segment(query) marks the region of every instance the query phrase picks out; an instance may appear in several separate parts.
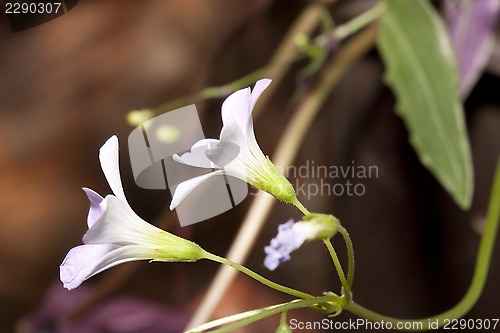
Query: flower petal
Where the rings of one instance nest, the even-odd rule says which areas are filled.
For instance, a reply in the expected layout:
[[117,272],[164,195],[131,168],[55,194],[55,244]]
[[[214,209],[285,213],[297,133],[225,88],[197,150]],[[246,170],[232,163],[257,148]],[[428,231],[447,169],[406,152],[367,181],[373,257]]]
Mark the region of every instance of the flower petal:
[[176,208],[194,189],[202,183],[214,176],[221,175],[225,172],[222,170],[218,170],[207,174],[192,178],[180,183],[176,188],[174,193],[170,207],[170,211]]
[[[257,81],[252,92],[249,87],[239,90],[227,97],[222,106],[222,118],[224,127],[236,125],[245,136],[250,132],[253,132],[253,127],[251,115],[253,108],[263,91],[268,87],[272,80],[268,79],[262,79]],[[222,132],[221,134],[221,141],[222,139]]]
[[101,206],[102,201],[104,200],[102,196],[101,196],[96,192],[88,188],[83,187],[83,190],[86,194],[88,198],[90,201],[90,206],[87,221],[87,222],[89,230],[102,215],[103,213],[103,209]]
[[110,187],[115,195],[126,202],[125,194],[124,193],[120,175],[119,164],[119,144],[117,136],[113,134],[113,136],[109,138],[101,148],[99,156],[101,167]]
[[264,249],[266,256],[264,263],[265,267],[272,271],[273,271],[281,264],[285,262],[290,260],[291,258],[289,254],[284,254],[270,246],[266,246]]
[[237,158],[240,152],[240,146],[235,144],[231,142],[220,142],[214,147],[208,149],[205,153],[208,159],[220,167],[224,167],[233,161]]
[[253,128],[252,111],[257,101],[264,90],[268,87],[272,80],[268,79],[262,79],[256,82],[254,89],[250,93],[250,88],[247,88],[237,91],[228,97],[224,102],[222,106],[222,111],[223,127],[220,136],[221,141],[234,143],[240,146],[240,149],[244,149],[245,146],[256,146],[260,152],[260,149],[256,141]]
[[[236,127],[240,129],[241,133],[245,134],[246,133],[249,121],[251,121],[250,94],[250,88],[248,87],[237,91],[228,96],[223,103],[221,112],[223,124],[223,131],[225,127]],[[221,131],[221,140],[223,140],[223,136]]]
[[60,279],[63,283],[65,288],[70,290],[75,288],[95,273],[93,273],[93,269],[100,259],[112,250],[117,248],[119,245],[107,244],[101,244],[97,245],[82,245],[71,249],[68,253],[60,266]]
[[271,84],[272,80],[266,78],[257,81],[251,93],[250,100],[250,108],[249,115],[250,113],[250,118],[247,125],[245,130],[246,136],[249,141],[253,141],[258,146],[256,141],[254,132],[253,125],[252,113],[256,103],[265,89]]
[[493,52],[495,42],[494,33],[496,24],[499,18],[500,8],[500,2],[496,0],[468,1],[456,1],[448,0],[443,2],[444,15],[451,42],[456,52],[457,59],[460,76],[460,86],[459,88],[462,99],[465,99],[479,79]]
[[[230,120],[225,123],[221,131],[220,136],[220,142],[227,142],[232,143],[240,147],[240,151],[246,149],[245,147],[248,145],[248,139],[246,133],[242,131],[238,124],[234,121]],[[249,137],[255,142],[255,136],[253,134]]]
[[108,195],[103,201],[102,206],[106,207],[101,217],[87,232],[83,238],[84,244],[112,244],[127,245],[131,244],[150,245],[164,244],[166,239],[164,231],[150,224],[143,220],[132,211],[124,201],[112,195]]
[[291,219],[278,227],[278,235],[270,241],[270,245],[265,247],[264,250],[266,254],[264,265],[270,270],[275,270],[280,264],[289,260],[290,260],[290,253],[299,248],[306,240],[305,236],[295,230],[294,225],[294,221]]
[[146,260],[153,259],[155,254],[155,249],[152,247],[135,245],[121,246],[113,244],[94,244],[92,245],[84,245],[76,247],[70,250],[60,267],[60,280],[64,283],[64,287],[70,290],[76,288],[84,281],[92,276],[117,265],[127,262],[137,260]]
[[216,168],[215,164],[206,156],[206,151],[212,148],[217,146],[220,141],[216,139],[204,139],[197,142],[191,147],[191,151],[184,153],[181,157],[177,154],[173,154],[173,160],[180,163],[196,167],[205,168]]
[[267,87],[271,84],[272,80],[267,78],[265,78],[257,81],[251,93],[250,100],[251,98],[250,105],[250,111],[253,111],[253,109],[256,103],[260,96]]

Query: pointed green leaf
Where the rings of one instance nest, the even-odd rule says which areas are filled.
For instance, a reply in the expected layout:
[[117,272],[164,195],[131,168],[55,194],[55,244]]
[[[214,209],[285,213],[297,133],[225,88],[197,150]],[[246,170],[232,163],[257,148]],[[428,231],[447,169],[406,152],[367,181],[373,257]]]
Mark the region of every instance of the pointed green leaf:
[[446,31],[440,18],[427,0],[385,0],[387,11],[383,18],[377,45],[386,66],[385,81],[395,94],[397,100],[396,111],[403,119],[409,132],[410,141],[420,160],[450,194],[462,209],[470,208],[473,186],[472,162],[468,137],[465,125],[465,117],[458,90],[458,75],[455,57]]

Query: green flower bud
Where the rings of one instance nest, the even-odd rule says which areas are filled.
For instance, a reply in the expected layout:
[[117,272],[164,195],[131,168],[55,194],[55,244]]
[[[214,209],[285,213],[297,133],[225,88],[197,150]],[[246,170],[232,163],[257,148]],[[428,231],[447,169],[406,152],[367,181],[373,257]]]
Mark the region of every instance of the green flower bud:
[[[304,224],[308,223],[313,224],[308,226],[309,230],[314,230],[314,232],[309,233],[314,235],[312,239],[329,239],[335,235],[338,231],[340,225],[340,221],[332,215],[328,214],[314,213],[303,216],[303,222]],[[311,236],[307,239],[311,240]]]

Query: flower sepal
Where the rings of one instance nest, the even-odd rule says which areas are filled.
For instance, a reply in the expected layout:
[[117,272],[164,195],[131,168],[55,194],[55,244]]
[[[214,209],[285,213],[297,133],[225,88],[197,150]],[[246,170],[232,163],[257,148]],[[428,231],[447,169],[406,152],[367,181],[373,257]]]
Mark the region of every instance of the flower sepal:
[[311,213],[304,216],[302,223],[306,224],[309,223],[311,224],[307,226],[308,232],[311,236],[307,238],[307,240],[320,239],[324,240],[332,238],[338,231],[340,226],[340,222],[337,218],[332,215],[328,214],[316,213]]
[[168,242],[171,243],[167,246],[160,246],[154,249],[155,253],[155,257],[149,261],[152,262],[194,262],[206,258],[206,252],[197,244],[188,240],[181,238],[175,236],[169,233],[165,232],[167,237],[173,237],[177,238],[182,242],[176,243]]
[[294,204],[297,200],[296,194],[294,189],[292,185],[289,181],[276,167],[269,158],[270,157],[266,156],[266,163],[264,164],[268,172],[262,172],[257,175],[253,180],[247,180],[250,184],[259,189],[270,194],[277,199],[285,203]]

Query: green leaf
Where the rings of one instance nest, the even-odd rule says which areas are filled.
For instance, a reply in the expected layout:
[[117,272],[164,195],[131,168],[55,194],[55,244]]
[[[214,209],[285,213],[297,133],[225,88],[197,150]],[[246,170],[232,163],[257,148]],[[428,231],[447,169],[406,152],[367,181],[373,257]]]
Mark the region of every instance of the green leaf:
[[459,81],[455,56],[442,21],[428,1],[416,0],[385,0],[386,14],[383,18],[377,45],[386,66],[385,81],[391,88],[397,99],[396,112],[403,118],[410,135],[409,139],[420,160],[450,194],[462,209],[468,209],[471,203],[473,187],[472,163],[469,142],[465,124],[464,113],[458,91]]

